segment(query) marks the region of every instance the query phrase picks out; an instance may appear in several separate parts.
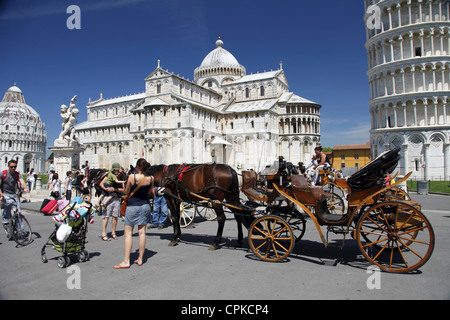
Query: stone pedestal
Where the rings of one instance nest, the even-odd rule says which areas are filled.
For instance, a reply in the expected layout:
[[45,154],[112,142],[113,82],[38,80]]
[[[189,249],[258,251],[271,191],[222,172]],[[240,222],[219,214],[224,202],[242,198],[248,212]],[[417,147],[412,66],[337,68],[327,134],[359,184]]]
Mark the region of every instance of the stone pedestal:
[[54,153],[54,170],[58,173],[60,180],[64,181],[63,180],[66,176],[66,172],[74,169],[78,170],[81,168],[80,161],[80,153],[84,151],[85,147],[82,145],[77,145],[75,146],[55,146],[47,148]]

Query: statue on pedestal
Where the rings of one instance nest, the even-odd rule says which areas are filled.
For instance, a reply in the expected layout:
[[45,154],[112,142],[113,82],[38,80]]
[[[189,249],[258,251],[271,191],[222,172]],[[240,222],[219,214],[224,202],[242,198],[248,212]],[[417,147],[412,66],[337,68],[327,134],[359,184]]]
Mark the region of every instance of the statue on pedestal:
[[69,107],[63,104],[60,108],[61,112],[61,116],[63,120],[62,125],[62,130],[58,138],[54,142],[54,146],[76,146],[80,145],[74,126],[75,123],[77,122],[76,117],[79,113],[79,111],[76,107],[75,103],[77,96],[76,94],[71,100]]
[[66,172],[75,169],[79,169],[80,153],[84,151],[85,147],[79,142],[74,125],[77,121],[76,117],[79,113],[79,111],[74,104],[77,99],[76,95],[71,99],[69,107],[63,104],[60,108],[62,121],[62,130],[58,137],[54,142],[54,146],[47,148],[54,153],[54,159],[55,171],[59,173],[61,176],[65,176]]

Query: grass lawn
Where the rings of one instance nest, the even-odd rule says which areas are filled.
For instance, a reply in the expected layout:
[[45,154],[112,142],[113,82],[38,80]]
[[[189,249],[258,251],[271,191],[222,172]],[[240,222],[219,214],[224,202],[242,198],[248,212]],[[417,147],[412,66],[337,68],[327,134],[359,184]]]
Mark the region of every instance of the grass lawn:
[[[450,189],[449,184],[450,186],[450,181],[429,181],[428,184],[428,191],[431,192],[446,193],[450,194]],[[413,180],[408,180],[407,183],[408,190],[411,190],[416,191],[417,189],[417,181]]]

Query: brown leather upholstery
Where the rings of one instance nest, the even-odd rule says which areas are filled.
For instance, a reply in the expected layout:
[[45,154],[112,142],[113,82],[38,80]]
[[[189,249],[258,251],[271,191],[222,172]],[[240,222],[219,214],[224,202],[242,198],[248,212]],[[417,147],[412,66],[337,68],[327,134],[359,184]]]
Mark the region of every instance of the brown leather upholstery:
[[244,171],[242,172],[243,180],[242,190],[249,198],[250,199],[251,198],[258,201],[267,201],[268,199],[264,191],[256,187],[256,179],[257,177],[256,172],[252,171]]
[[323,190],[323,187],[317,186],[310,186],[303,175],[291,175],[291,185],[293,186],[295,195],[300,202],[305,205],[311,205],[316,206],[317,202],[322,201],[329,197],[331,195]]

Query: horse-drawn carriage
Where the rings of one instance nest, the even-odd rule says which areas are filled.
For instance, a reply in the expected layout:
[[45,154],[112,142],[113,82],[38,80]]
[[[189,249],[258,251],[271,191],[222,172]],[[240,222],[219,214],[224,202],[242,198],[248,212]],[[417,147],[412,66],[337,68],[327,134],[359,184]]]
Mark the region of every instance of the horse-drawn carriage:
[[[249,244],[253,251],[263,260],[278,261],[287,257],[304,232],[303,214],[309,217],[315,226],[325,247],[331,246],[321,229],[325,225],[328,233],[343,234],[342,248],[348,235],[355,239],[362,254],[368,261],[383,270],[393,272],[409,272],[418,268],[428,261],[434,249],[434,232],[428,220],[420,210],[420,205],[414,201],[394,196],[388,191],[408,178],[410,174],[397,182],[386,186],[384,182],[385,176],[394,170],[400,158],[399,147],[382,155],[347,179],[348,205],[346,214],[335,214],[328,209],[326,199],[331,195],[319,187],[309,186],[303,175],[292,175],[284,168],[282,162],[275,174],[266,174],[267,188],[273,190],[264,201],[267,202],[267,210],[270,215],[264,215],[254,221],[249,230]],[[247,189],[244,193],[253,197],[255,191]],[[244,185],[250,185],[251,181],[245,181]],[[244,173],[244,179],[250,175]],[[255,200],[262,200],[259,196]]]
[[[385,176],[393,172],[400,158],[399,153],[400,148],[396,148],[381,155],[346,180],[346,187],[348,191],[346,212],[334,212],[327,201],[331,195],[320,186],[310,186],[303,175],[293,173],[290,166],[281,159],[271,167],[261,173],[262,184],[254,171],[243,171],[242,192],[251,200],[244,203],[239,197],[236,171],[228,166],[220,164],[209,164],[185,166],[179,165],[166,166],[162,169],[153,172],[157,184],[164,185],[167,189],[165,194],[172,213],[175,217],[180,216],[179,203],[183,201],[213,208],[216,213],[219,226],[213,249],[217,248],[221,238],[225,219],[223,208],[228,208],[235,216],[238,223],[238,244],[243,240],[242,223],[248,228],[248,242],[255,255],[266,261],[279,261],[288,257],[295,245],[304,235],[307,219],[312,221],[325,247],[333,245],[328,240],[328,233],[338,234],[343,236],[340,246],[343,247],[348,236],[355,239],[362,254],[368,261],[383,270],[391,272],[410,272],[420,267],[428,261],[434,249],[434,233],[430,223],[421,211],[420,205],[413,201],[392,195],[389,191],[408,178],[409,174],[399,181],[386,186],[384,182]],[[174,237],[171,244],[178,243],[181,232],[178,219],[174,219]],[[327,228],[327,237],[322,230],[322,226]]]

